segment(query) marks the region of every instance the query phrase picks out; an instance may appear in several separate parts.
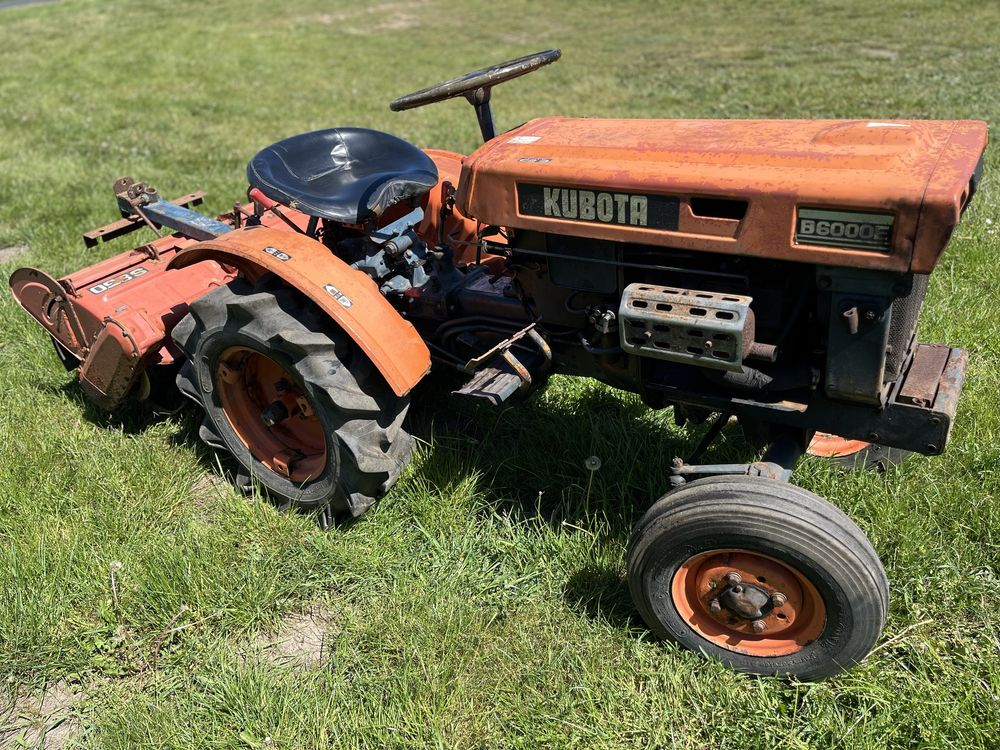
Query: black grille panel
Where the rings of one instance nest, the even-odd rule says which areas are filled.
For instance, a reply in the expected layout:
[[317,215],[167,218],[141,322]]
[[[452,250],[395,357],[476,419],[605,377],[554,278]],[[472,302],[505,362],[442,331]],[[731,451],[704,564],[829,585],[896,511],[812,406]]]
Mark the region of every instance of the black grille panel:
[[897,298],[892,302],[890,327],[888,344],[889,348],[885,366],[885,382],[891,382],[899,378],[908,353],[919,315],[927,291],[929,275],[914,274],[910,293],[906,296]]

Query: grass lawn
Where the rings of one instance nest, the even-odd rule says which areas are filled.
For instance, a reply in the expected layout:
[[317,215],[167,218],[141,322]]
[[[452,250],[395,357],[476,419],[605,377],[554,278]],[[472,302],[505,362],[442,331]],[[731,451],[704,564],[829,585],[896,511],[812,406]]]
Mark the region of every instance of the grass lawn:
[[[223,481],[216,458],[196,440],[198,414],[155,420],[136,410],[108,417],[88,407],[45,336],[4,290],[0,295],[0,747],[39,743],[38,724],[52,729],[51,742],[103,748],[525,747],[722,748],[996,748],[1000,734],[1000,205],[998,150],[989,151],[983,188],[932,279],[920,337],[968,348],[971,364],[953,441],[941,459],[914,458],[886,474],[845,475],[816,460],[803,463],[795,480],[844,508],[869,535],[885,563],[893,591],[890,617],[881,643],[863,666],[820,685],[741,676],[650,637],[633,612],[623,580],[623,550],[634,521],[665,490],[668,461],[699,437],[625,395],[588,381],[561,378],[517,408],[494,411],[440,405],[447,391],[428,389],[414,400],[421,446],[403,481],[372,512],[348,529],[323,534],[308,517],[281,514],[264,502],[249,502]],[[67,0],[0,11],[0,272],[31,264],[60,276],[128,245],[85,251],[79,234],[116,217],[111,182],[124,173],[153,183],[167,196],[207,188],[209,210],[223,211],[243,194],[245,162],[257,149],[282,136],[321,127],[356,124],[386,130],[424,146],[470,151],[479,137],[472,110],[461,100],[394,115],[386,104],[399,95],[485,64],[552,46],[563,48],[562,62],[498,89],[493,99],[501,129],[535,116],[977,118],[1000,123],[1000,3],[950,0],[800,2],[441,2],[327,2]],[[741,445],[732,435],[712,455],[734,458]],[[583,465],[594,454],[603,464],[593,475]]]

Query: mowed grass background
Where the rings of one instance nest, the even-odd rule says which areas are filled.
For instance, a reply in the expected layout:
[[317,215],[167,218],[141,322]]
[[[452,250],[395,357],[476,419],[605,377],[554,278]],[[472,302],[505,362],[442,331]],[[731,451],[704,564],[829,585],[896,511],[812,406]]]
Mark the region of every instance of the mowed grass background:
[[[469,409],[432,387],[417,393],[413,412],[421,442],[411,469],[387,498],[352,527],[323,534],[311,520],[242,497],[222,480],[218,461],[196,441],[197,413],[155,420],[136,408],[108,417],[89,407],[53,355],[48,339],[4,290],[0,295],[0,690],[11,698],[57,685],[81,695],[71,707],[83,747],[262,747],[991,748],[1000,738],[1000,415],[1000,203],[997,150],[989,151],[983,188],[934,276],[920,327],[922,339],[966,347],[972,361],[952,443],[941,459],[913,458],[887,474],[843,474],[816,460],[803,463],[795,480],[847,510],[869,535],[889,571],[893,599],[884,638],[862,667],[821,685],[741,676],[650,637],[633,612],[623,580],[623,550],[634,521],[666,488],[669,459],[691,448],[699,433],[672,427],[669,412],[651,413],[636,398],[587,381],[559,378],[523,405],[498,411]],[[129,244],[84,251],[79,234],[116,217],[110,183],[123,173],[153,182],[167,196],[205,187],[210,210],[223,211],[245,192],[244,164],[257,149],[280,137],[323,126],[356,125],[388,130],[423,146],[469,151],[478,144],[474,114],[461,100],[397,115],[386,108],[393,97],[474,68],[553,45],[564,49],[562,62],[496,90],[495,110],[504,130],[534,116],[976,118],[1000,123],[1000,4],[949,1],[781,3],[551,2],[144,2],[70,0],[0,12],[0,247],[27,245],[26,253],[0,260],[3,273],[32,264],[61,276]],[[299,614],[312,612],[328,628],[322,655],[305,665],[268,656],[267,639]],[[738,432],[728,435],[713,455],[726,460],[743,454]],[[22,736],[0,697],[0,736]],[[583,465],[590,455],[603,462],[592,475]]]

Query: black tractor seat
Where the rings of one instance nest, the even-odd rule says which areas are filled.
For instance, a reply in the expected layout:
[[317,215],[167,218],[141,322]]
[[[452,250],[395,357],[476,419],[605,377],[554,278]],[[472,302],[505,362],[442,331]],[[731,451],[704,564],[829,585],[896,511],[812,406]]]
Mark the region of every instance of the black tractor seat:
[[383,132],[360,128],[339,128],[310,132],[283,139],[258,152],[248,164],[247,173],[249,184],[274,200],[310,215],[350,224],[359,224],[378,217],[387,209],[400,201],[423,194],[437,183],[438,177],[436,165],[424,152],[404,140]]

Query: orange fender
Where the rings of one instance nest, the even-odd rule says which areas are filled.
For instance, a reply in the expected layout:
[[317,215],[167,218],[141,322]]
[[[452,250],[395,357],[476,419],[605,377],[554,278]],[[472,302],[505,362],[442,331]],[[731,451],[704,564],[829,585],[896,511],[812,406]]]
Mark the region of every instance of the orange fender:
[[177,255],[170,263],[169,268],[180,268],[211,259],[237,269],[252,282],[269,271],[307,297],[326,313],[348,334],[379,370],[395,393],[400,396],[407,394],[429,371],[431,363],[429,350],[412,324],[405,320],[382,295],[374,281],[367,275],[352,268],[334,255],[320,242],[299,233],[262,226],[235,230],[213,239],[195,244]]

